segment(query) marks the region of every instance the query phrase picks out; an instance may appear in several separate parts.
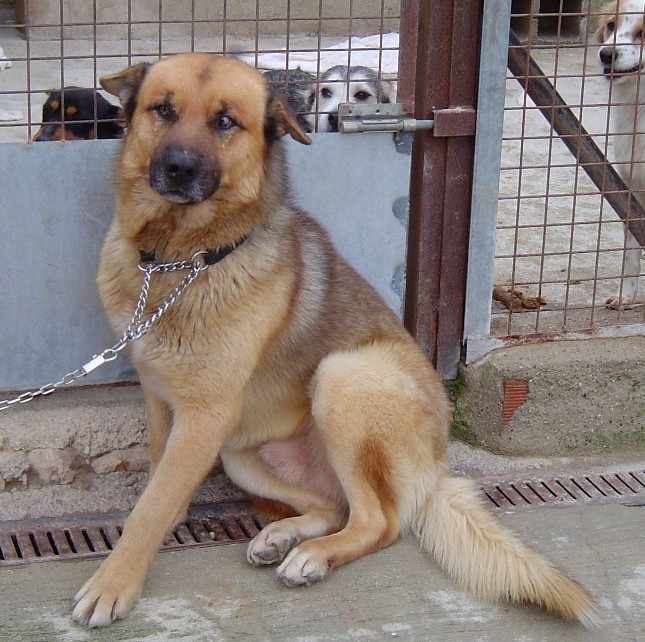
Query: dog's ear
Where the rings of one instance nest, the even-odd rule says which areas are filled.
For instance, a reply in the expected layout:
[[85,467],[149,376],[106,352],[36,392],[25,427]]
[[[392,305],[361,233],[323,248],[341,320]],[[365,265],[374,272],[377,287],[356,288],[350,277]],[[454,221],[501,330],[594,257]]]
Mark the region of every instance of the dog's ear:
[[101,77],[99,81],[102,87],[109,93],[118,97],[124,107],[126,120],[130,121],[136,107],[136,100],[140,86],[151,64],[143,62],[133,66],[119,73],[108,76]]
[[597,43],[602,44],[604,43],[605,37],[604,38],[606,20],[604,17],[601,22],[594,35],[594,37]]
[[291,109],[287,106],[277,96],[271,95],[268,101],[265,128],[265,135],[269,141],[276,140],[288,133],[295,140],[303,144],[307,145],[311,144],[311,140],[299,125],[296,118]]
[[600,19],[599,25],[594,35],[596,42],[600,44],[603,44],[606,38],[605,34],[605,30],[607,23],[613,20],[616,21],[618,9],[618,2],[611,2],[602,9]]
[[314,105],[318,88],[316,83],[312,83],[309,88],[305,97],[305,103],[309,109],[312,109]]

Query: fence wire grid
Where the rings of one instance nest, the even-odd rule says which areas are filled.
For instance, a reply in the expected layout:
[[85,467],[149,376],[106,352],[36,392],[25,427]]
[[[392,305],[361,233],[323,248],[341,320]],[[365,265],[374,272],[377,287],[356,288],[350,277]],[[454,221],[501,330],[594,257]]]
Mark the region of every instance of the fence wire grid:
[[[603,186],[596,186],[515,77],[511,72],[507,73],[495,260],[495,286],[492,311],[491,336],[501,338],[544,337],[569,333],[591,333],[595,330],[636,325],[644,323],[643,294],[640,290],[634,304],[628,304],[625,258],[626,248],[623,222],[605,199]],[[642,173],[644,148],[635,144],[645,128],[645,118],[635,119],[635,108],[642,108],[639,97],[640,73],[624,79],[608,74],[598,55],[603,46],[595,34],[608,10],[598,0],[514,0],[512,4],[511,29],[543,73],[542,78],[552,85],[639,201],[644,202]],[[636,151],[627,163],[616,162],[616,121],[622,117],[627,144]],[[643,20],[643,4],[623,1],[624,9],[631,12],[637,23]],[[634,84],[632,95],[617,91],[616,81]],[[633,28],[634,43],[642,57],[638,28]],[[625,124],[625,106],[631,109],[631,120]],[[621,51],[622,44],[614,39],[615,51]]]
[[[319,91],[325,71],[339,64],[370,67],[376,79],[378,99],[395,100],[401,4],[393,0],[261,0],[237,3],[230,0],[147,0],[136,1],[0,0],[0,142],[29,142],[40,132],[43,104],[52,90],[73,86],[93,91],[90,138],[98,136],[99,96],[116,101],[100,89],[99,78],[141,61],[153,61],[176,52],[205,51],[237,56],[266,72],[301,71],[309,75],[280,77],[286,92],[306,96],[312,85]],[[495,274],[490,335],[497,338],[541,337],[644,324],[645,317],[642,292],[632,306],[626,303],[624,224],[592,181],[512,74],[507,75],[494,267]],[[511,29],[610,162],[615,162],[615,120],[622,101],[599,61],[600,44],[594,35],[606,11],[599,0],[512,0]],[[645,202],[635,177],[645,160],[635,155],[618,169],[637,198]],[[304,103],[297,109],[312,131],[330,131],[316,111],[326,107]],[[631,139],[636,140],[645,124],[632,116]],[[341,102],[351,100],[349,84],[343,83]],[[638,91],[634,92],[632,107],[639,106]],[[65,114],[59,118],[71,130]],[[634,17],[642,20],[642,6]],[[612,298],[620,304],[607,307]]]
[[[138,2],[97,0],[86,2],[79,0],[0,0],[0,142],[30,142],[40,129],[42,108],[52,90],[75,87],[92,90],[112,103],[117,101],[100,89],[99,78],[119,71],[138,62],[155,60],[179,52],[202,51],[235,56],[264,71],[274,70],[273,84],[296,101],[292,105],[302,114],[322,110],[324,106],[304,104],[311,82],[316,83],[328,69],[337,65],[367,67],[372,71],[378,87],[385,87],[389,98],[394,99],[398,52],[399,1],[391,0],[255,0],[247,2],[226,0],[142,0]],[[96,138],[96,120],[102,120],[101,99],[94,97],[90,121]],[[359,102],[362,95],[354,100],[346,83],[338,83],[343,102]],[[312,116],[302,121],[313,130],[330,131],[320,125],[321,117]],[[58,119],[66,126],[74,122],[73,115],[63,113]],[[293,75],[279,74],[285,70],[293,70]],[[74,137],[69,133],[58,137]]]

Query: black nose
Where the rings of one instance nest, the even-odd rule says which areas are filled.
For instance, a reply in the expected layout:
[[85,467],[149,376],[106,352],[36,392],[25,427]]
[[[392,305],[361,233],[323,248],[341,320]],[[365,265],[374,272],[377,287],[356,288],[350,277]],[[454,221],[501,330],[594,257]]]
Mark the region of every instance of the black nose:
[[330,113],[328,116],[329,126],[330,124],[331,131],[337,132],[338,130],[338,114],[336,113]]
[[180,189],[188,187],[195,179],[198,176],[200,168],[200,161],[196,155],[190,152],[182,150],[175,150],[169,152],[165,158],[164,169],[168,182],[171,188]]
[[210,197],[219,188],[220,178],[220,171],[215,158],[209,158],[200,149],[188,149],[183,146],[170,144],[160,149],[151,161],[149,172],[149,182],[152,189],[169,201],[181,203],[199,203]]
[[599,52],[599,58],[602,63],[607,66],[612,65],[616,57],[616,50],[612,47],[602,47]]

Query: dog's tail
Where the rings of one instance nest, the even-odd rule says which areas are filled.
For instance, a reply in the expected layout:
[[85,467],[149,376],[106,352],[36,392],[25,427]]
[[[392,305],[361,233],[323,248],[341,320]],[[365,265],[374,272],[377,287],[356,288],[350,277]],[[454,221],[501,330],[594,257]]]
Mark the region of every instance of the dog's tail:
[[481,504],[476,487],[469,480],[445,476],[439,480],[433,493],[419,509],[412,523],[412,530],[419,538],[424,549],[431,553],[456,582],[480,599],[529,603],[569,620],[576,620],[588,627],[597,626],[598,622],[595,605],[591,597],[579,584],[567,577],[545,558],[527,548],[519,539],[488,513]]

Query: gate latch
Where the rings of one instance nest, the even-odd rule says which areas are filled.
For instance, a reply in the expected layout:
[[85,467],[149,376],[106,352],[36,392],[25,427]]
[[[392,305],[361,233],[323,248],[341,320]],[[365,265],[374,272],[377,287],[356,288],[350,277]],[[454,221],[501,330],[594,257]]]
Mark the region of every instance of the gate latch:
[[475,135],[476,111],[471,108],[460,107],[435,110],[433,119],[423,120],[414,118],[406,115],[402,104],[394,103],[384,103],[365,105],[350,103],[341,103],[338,107],[339,131],[343,133],[356,133],[372,131],[379,132],[411,132],[419,130],[433,130],[434,137],[471,136]]
[[421,129],[430,130],[434,127],[434,120],[418,120],[405,115],[403,105],[396,103],[384,103],[365,105],[350,103],[340,103],[338,109],[339,131],[343,133],[356,133],[372,131],[379,132],[409,132]]

